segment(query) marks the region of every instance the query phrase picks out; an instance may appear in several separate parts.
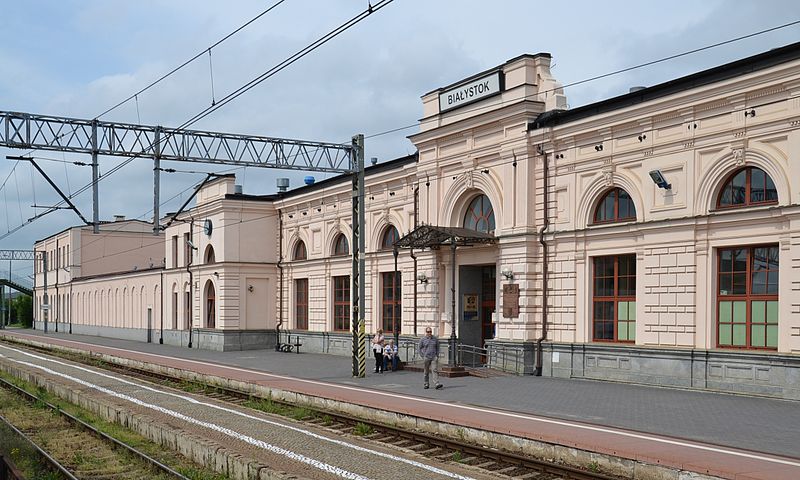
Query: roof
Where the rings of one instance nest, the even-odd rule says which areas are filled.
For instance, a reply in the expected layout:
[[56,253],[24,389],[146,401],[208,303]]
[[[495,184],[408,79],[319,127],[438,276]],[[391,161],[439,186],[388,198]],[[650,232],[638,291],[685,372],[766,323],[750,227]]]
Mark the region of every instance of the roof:
[[722,81],[785,63],[794,60],[800,59],[800,41],[742,59],[643,89],[569,110],[556,110],[542,113],[534,122],[529,124],[529,131],[547,126],[556,126],[650,101],[687,90]]
[[541,52],[534,54],[522,54],[507,61],[500,65],[487,69],[463,79],[445,86],[434,89],[424,94],[423,97],[433,93],[448,90],[470,82],[492,72],[502,70],[502,67],[508,64],[524,58],[533,58],[542,57],[551,58],[551,53]]
[[498,240],[493,234],[464,228],[452,227],[446,227],[430,225],[420,225],[394,243],[395,248],[427,248],[436,249],[443,245],[469,246],[475,244],[489,244],[494,243]]
[[[275,200],[286,198],[308,193],[337,184],[344,181],[350,181],[353,174],[347,173],[319,181],[311,185],[302,186],[283,193],[274,194]],[[365,167],[365,177],[403,166],[407,164],[414,163],[418,160],[418,154],[416,153],[389,161]]]

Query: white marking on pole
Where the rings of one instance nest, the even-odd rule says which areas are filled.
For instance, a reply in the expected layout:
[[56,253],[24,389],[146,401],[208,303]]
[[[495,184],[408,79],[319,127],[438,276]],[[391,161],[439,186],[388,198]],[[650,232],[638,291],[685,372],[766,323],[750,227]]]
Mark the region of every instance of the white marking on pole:
[[[542,417],[527,414],[502,411],[479,407],[442,402],[435,400],[409,396],[396,393],[388,393],[380,391],[315,380],[310,380],[220,364],[150,353],[146,353],[130,350],[62,339],[58,339],[59,341],[102,348],[140,355],[208,366],[246,373],[309,384],[316,386],[320,385],[377,396],[383,396],[395,398],[401,397],[408,401],[435,405],[445,407],[449,409],[457,409],[477,412],[556,425],[626,437],[706,451],[797,467],[800,467],[800,463],[794,461],[771,457],[723,448],[683,441],[657,437],[646,434],[629,432],[608,427],[601,427]],[[16,332],[12,335],[26,336],[41,341],[41,337],[36,335],[20,334]]]
[[[391,460],[404,463],[444,476],[460,480],[474,480],[474,479],[409,459],[370,449],[327,437],[307,430],[273,421],[228,408],[200,401],[191,397],[161,390],[79,366],[70,364],[31,353],[14,349],[0,344],[0,347],[9,349],[30,357],[67,367],[72,368],[155,393],[173,397],[198,405],[208,407],[274,426],[286,429],[309,436],[313,438],[374,455]],[[30,363],[12,359],[19,363],[33,366],[42,369],[47,369]],[[63,374],[57,374],[68,378],[72,378]],[[128,395],[118,394],[126,397]]]

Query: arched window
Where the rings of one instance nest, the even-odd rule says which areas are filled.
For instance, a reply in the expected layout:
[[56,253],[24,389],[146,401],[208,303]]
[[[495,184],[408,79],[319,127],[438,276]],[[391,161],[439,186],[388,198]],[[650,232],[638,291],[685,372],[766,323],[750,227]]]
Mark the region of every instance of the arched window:
[[758,205],[776,204],[778,200],[776,188],[771,178],[762,169],[755,167],[745,167],[735,172],[729,176],[720,192],[717,204],[718,208],[733,208]]
[[486,195],[479,195],[472,200],[465,214],[463,222],[463,227],[469,229],[489,233],[495,231],[495,219],[492,205],[489,199]]
[[204,256],[205,259],[204,263],[208,264],[215,263],[215,253],[213,247],[210,245],[208,245]]
[[294,249],[294,253],[293,258],[295,260],[307,260],[307,252],[305,244],[301,239],[297,243]]
[[394,248],[394,244],[399,238],[399,234],[397,230],[394,226],[390,225],[384,230],[384,232],[381,243],[381,250],[391,250]]
[[340,233],[337,236],[334,242],[333,254],[334,256],[345,255],[349,255],[349,246],[347,238],[344,234]]
[[612,188],[603,195],[597,205],[594,215],[594,223],[596,224],[631,221],[636,219],[635,206],[628,192],[620,188]]

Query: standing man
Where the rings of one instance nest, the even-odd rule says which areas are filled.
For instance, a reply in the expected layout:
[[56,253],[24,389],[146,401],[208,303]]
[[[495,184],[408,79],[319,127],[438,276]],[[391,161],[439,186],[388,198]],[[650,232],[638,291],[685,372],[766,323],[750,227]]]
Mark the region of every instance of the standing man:
[[429,377],[432,373],[435,389],[440,389],[444,386],[438,380],[438,366],[439,344],[438,338],[432,335],[432,329],[427,326],[425,336],[420,339],[418,350],[424,361],[424,388],[429,389]]

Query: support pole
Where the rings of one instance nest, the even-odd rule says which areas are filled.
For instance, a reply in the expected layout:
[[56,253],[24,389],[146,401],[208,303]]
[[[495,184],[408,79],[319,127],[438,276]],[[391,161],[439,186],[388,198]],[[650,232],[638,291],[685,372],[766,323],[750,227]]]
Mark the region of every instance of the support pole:
[[454,236],[451,240],[451,277],[452,275],[451,284],[451,332],[449,344],[449,362],[451,366],[456,366],[456,288],[455,284],[456,280],[456,242]]
[[157,126],[155,131],[154,152],[154,194],[153,217],[153,235],[157,237],[160,233],[160,214],[159,210],[160,200],[160,162],[161,152],[160,143],[162,127]]
[[99,203],[98,190],[99,176],[98,153],[97,130],[97,118],[92,121],[91,146],[92,154],[92,187],[93,209],[93,233],[95,234],[99,233]]
[[364,315],[365,305],[365,252],[364,227],[365,223],[364,206],[365,189],[364,184],[364,136],[360,134],[352,137],[353,174],[352,203],[352,269],[351,292],[352,302],[351,323],[353,347],[352,354],[352,377],[364,378],[366,374],[365,319]]
[[397,247],[395,246],[393,250],[394,264],[394,276],[392,294],[392,311],[394,342],[395,346],[399,349],[399,330],[397,322],[397,313],[395,310],[396,306],[396,294],[398,287],[398,256],[399,252]]

